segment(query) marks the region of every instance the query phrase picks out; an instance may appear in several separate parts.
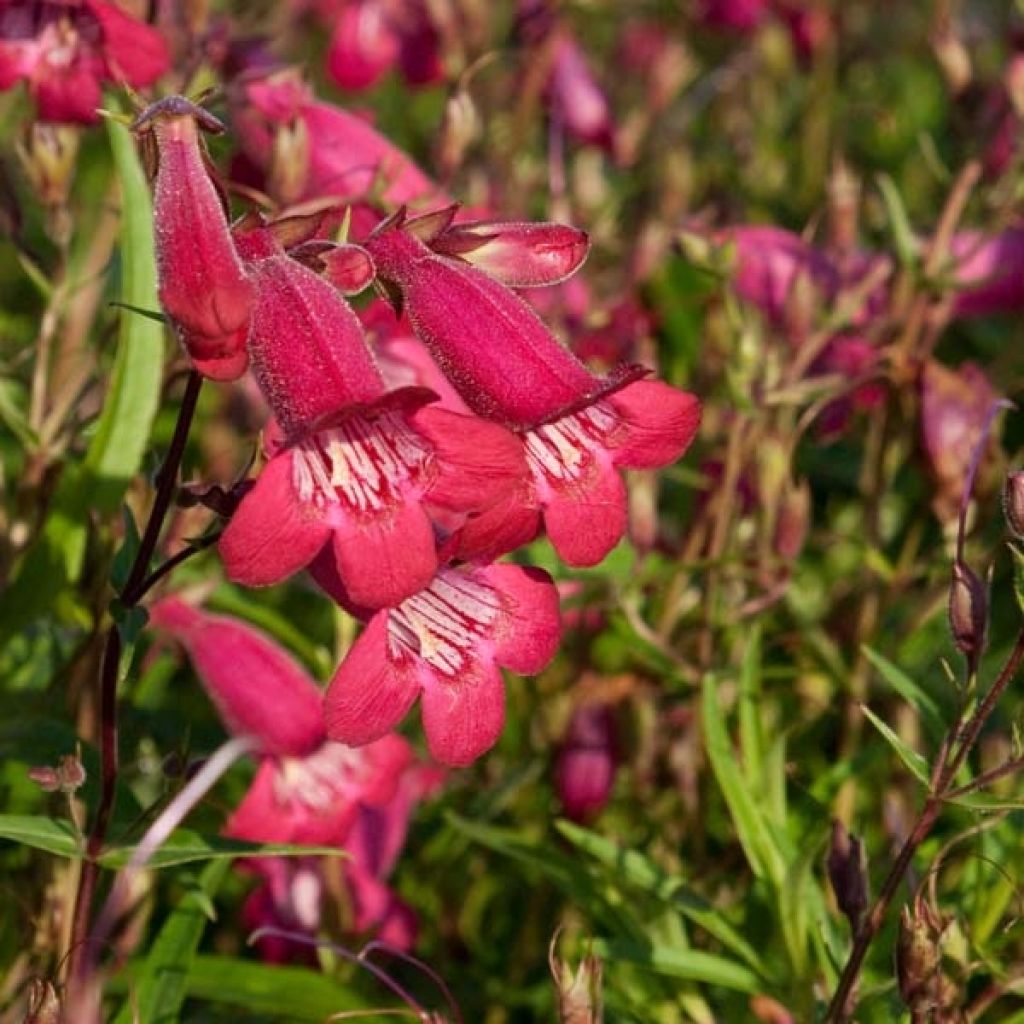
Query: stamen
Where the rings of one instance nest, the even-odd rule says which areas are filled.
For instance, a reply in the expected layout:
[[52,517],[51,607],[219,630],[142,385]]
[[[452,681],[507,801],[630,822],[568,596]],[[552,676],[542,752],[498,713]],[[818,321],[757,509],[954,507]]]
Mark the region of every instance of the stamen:
[[609,437],[619,422],[610,404],[598,402],[589,407],[529,431],[525,435],[527,461],[535,476],[551,482],[564,484],[579,479],[591,459],[591,452],[607,446]]
[[395,503],[404,487],[419,481],[430,465],[432,453],[399,413],[390,413],[371,420],[354,417],[336,427],[319,433],[296,446],[293,453],[293,480],[301,500],[322,506],[342,504],[352,511],[363,513],[376,511]]

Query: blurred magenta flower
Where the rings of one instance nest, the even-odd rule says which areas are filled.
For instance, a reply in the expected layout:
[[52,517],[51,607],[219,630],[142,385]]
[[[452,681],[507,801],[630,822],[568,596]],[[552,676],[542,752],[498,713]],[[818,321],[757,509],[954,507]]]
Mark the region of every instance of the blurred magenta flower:
[[[869,373],[879,362],[879,349],[865,338],[857,335],[841,335],[831,339],[812,369],[823,374],[834,374],[848,380],[855,379]],[[868,411],[882,404],[885,398],[884,385],[879,381],[870,381],[859,386],[826,406],[819,415],[817,425],[820,433],[826,436],[840,435],[847,427],[853,414],[859,411]]]
[[968,317],[1020,311],[1024,306],[1024,228],[1012,227],[990,236],[978,231],[964,230],[953,236],[950,246],[953,263],[952,278],[956,296],[953,307],[953,316]]
[[442,191],[410,158],[363,119],[338,107],[316,100],[297,69],[284,69],[239,77],[230,91],[232,121],[245,156],[272,181],[287,182],[287,193],[274,196],[284,203],[330,196],[340,202],[374,197],[395,205],[423,200],[447,201]]
[[150,106],[135,120],[134,129],[155,156],[154,216],[160,301],[197,369],[212,379],[231,380],[241,376],[248,364],[247,341],[254,293],[229,233],[224,203],[211,176],[200,139],[199,130],[220,132],[223,126],[207,112],[179,96],[171,96]]
[[470,514],[513,499],[514,489],[527,471],[517,439],[497,425],[431,405],[433,394],[419,387],[387,392],[354,313],[331,285],[285,254],[266,227],[237,236],[257,290],[250,344],[253,368],[284,435],[250,492],[243,499],[220,540],[219,549],[229,578],[253,587],[285,580],[321,555],[353,604],[371,609],[397,604],[429,583],[439,564],[434,525],[452,529]]
[[[531,308],[515,293],[481,270],[436,252],[416,235],[417,221],[406,226],[401,216],[384,224],[366,243],[381,277],[399,289],[410,323],[469,407],[480,416],[505,424],[520,435],[532,476],[523,490],[519,511],[503,521],[497,534],[523,542],[538,531],[542,517],[553,545],[563,559],[573,565],[596,564],[619,541],[626,527],[626,498],[619,467],[653,468],[674,462],[691,443],[699,423],[699,401],[658,381],[639,380],[645,370],[626,367],[604,380],[593,375],[551,333]],[[462,537],[472,537],[475,525],[493,526],[484,518],[468,525]],[[487,549],[482,539],[476,549]]]
[[748,33],[759,25],[768,7],[768,0],[700,0],[698,11],[702,22],[712,27],[739,33]]
[[603,703],[580,704],[574,711],[557,757],[555,769],[556,788],[566,816],[575,821],[586,821],[596,816],[606,805],[614,784],[617,762],[614,723],[611,707]]
[[575,38],[563,29],[555,39],[547,91],[552,115],[571,136],[582,142],[596,145],[608,150],[612,150],[614,139],[614,122],[607,97],[597,80]]
[[346,744],[370,744],[396,726],[420,696],[424,730],[431,755],[443,764],[465,766],[495,745],[503,726],[505,699],[499,665],[524,674],[540,672],[554,655],[560,638],[558,594],[549,576],[540,570],[509,564],[442,568],[426,588],[401,603],[374,614],[333,677],[324,704],[329,736]]
[[0,90],[8,89],[23,80],[35,103],[37,116],[40,121],[83,123],[95,123],[102,100],[102,85],[106,82],[123,82],[138,89],[152,84],[167,70],[169,58],[164,40],[156,29],[128,15],[117,4],[100,0],[6,0],[0,7]]
[[968,361],[953,370],[933,360],[926,364],[921,376],[921,437],[924,454],[936,484],[934,500],[937,516],[943,521],[953,518],[956,514],[967,478],[972,452],[980,437],[991,405],[996,399],[996,393],[981,367]]
[[373,85],[386,72],[397,65],[406,83],[415,86],[430,85],[443,79],[444,73],[440,58],[439,37],[432,21],[429,5],[421,0],[322,0],[318,5],[321,16],[333,29],[327,57],[327,70],[334,82],[344,89],[361,90]]

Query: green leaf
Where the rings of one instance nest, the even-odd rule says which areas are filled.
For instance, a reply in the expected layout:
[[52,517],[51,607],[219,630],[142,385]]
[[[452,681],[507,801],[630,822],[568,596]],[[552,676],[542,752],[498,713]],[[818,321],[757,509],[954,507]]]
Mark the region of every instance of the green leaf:
[[82,855],[82,847],[73,827],[69,821],[41,816],[10,814],[0,814],[0,839],[7,839],[30,847],[61,856],[77,858]]
[[[84,464],[102,488],[96,500],[103,504],[119,500],[126,486],[140,467],[159,401],[164,350],[164,327],[142,316],[121,316],[119,338],[108,393]],[[149,187],[136,153],[133,138],[126,127],[108,118],[107,126],[122,193],[121,256],[122,276],[120,301],[129,307],[147,309],[158,307],[154,236]]]
[[742,768],[748,785],[755,789],[764,790],[764,738],[761,723],[761,624],[755,624],[749,634],[741,665],[739,685],[739,724],[741,748],[743,753]]
[[[334,847],[302,846],[291,844],[261,844],[219,836],[204,836],[186,829],[177,829],[146,864],[150,868],[164,868],[198,861],[227,860],[238,857],[299,856],[345,856],[344,852]],[[77,859],[84,854],[71,822],[44,816],[0,814],[0,839],[7,839],[54,854]],[[104,850],[97,859],[102,866],[115,869],[127,864],[135,850],[135,845],[114,845]]]
[[231,865],[229,859],[210,862],[203,871],[197,888],[183,896],[153,941],[148,954],[140,969],[135,973],[130,998],[123,1004],[114,1024],[174,1024],[187,994],[187,978],[209,919],[207,908]]
[[616,873],[616,877],[644,892],[660,903],[671,903],[677,910],[742,959],[763,977],[768,977],[766,968],[757,953],[728,922],[722,913],[685,885],[681,879],[673,878],[643,855],[635,851],[623,849],[618,843],[567,821],[558,821],[555,826],[562,835],[576,846]]
[[895,183],[888,174],[880,174],[877,178],[877,184],[885,206],[892,235],[898,257],[902,266],[911,267],[916,263],[918,254],[918,243],[907,213],[905,205]]
[[785,874],[785,862],[773,839],[757,800],[747,784],[737,766],[718,699],[715,678],[709,674],[704,680],[701,705],[701,712],[705,744],[713,772],[724,797],[737,832],[737,836],[753,872],[759,877],[771,879],[777,887],[782,884]]
[[[145,866],[156,869],[195,862],[243,857],[300,856],[326,856],[345,857],[345,852],[337,848],[324,846],[303,846],[291,844],[261,844],[217,835],[213,836],[202,835],[186,829],[177,829],[155,853]],[[135,845],[111,846],[100,855],[99,860],[104,867],[119,868],[128,862],[135,850]]]
[[597,938],[593,944],[594,953],[605,960],[630,963],[656,973],[745,992],[757,992],[763,988],[763,983],[753,971],[727,958],[693,949],[681,949],[616,940]]
[[1024,551],[1016,544],[1008,544],[1013,560],[1013,583],[1015,596],[1020,610],[1024,612]]
[[115,554],[112,564],[110,579],[117,593],[122,591],[129,577],[132,565],[139,548],[141,540],[139,532],[132,509],[126,504],[122,504],[122,518],[124,530],[124,539],[122,544]]
[[[184,985],[184,996],[206,1003],[244,1008],[250,1014],[273,1015],[289,1022],[321,1024],[332,1014],[347,1010],[368,1009],[367,1000],[339,981],[317,971],[298,967],[273,965],[216,955],[199,955],[192,960]],[[128,992],[145,965],[134,965],[112,978],[107,987],[110,992]],[[394,1001],[385,990],[378,1001],[378,1006]]]
[[862,651],[879,673],[883,680],[918,712],[930,733],[937,738],[942,736],[946,728],[938,705],[932,697],[920,687],[918,683],[894,664],[867,645],[862,645]]
[[24,408],[25,404],[25,389],[15,380],[5,378],[0,380],[0,422],[26,447],[34,446],[38,440],[34,432],[29,425]]
[[930,788],[930,773],[928,764],[924,757],[911,748],[884,722],[865,705],[860,704],[862,711],[896,753],[907,768],[926,788]]

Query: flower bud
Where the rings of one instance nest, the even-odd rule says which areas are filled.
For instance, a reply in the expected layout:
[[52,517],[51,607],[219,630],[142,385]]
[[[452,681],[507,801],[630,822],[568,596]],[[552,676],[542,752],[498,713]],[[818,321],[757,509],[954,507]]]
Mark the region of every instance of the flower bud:
[[556,785],[559,797],[567,817],[581,822],[595,817],[605,806],[613,787],[616,769],[614,722],[610,709],[604,704],[580,705],[574,713],[556,763]]
[[787,561],[795,560],[802,550],[807,535],[811,512],[811,492],[807,482],[803,481],[799,484],[786,485],[779,508],[774,537],[774,548],[779,557]]
[[468,148],[478,137],[481,131],[481,120],[475,104],[468,90],[460,86],[450,94],[445,104],[435,149],[436,164],[442,175],[449,176],[455,173],[462,165]]
[[17,152],[22,166],[41,203],[48,208],[63,206],[67,201],[74,176],[81,132],[77,126],[56,123],[36,122],[28,126],[17,146]]
[[44,792],[56,792],[60,787],[60,783],[54,768],[49,766],[37,766],[29,768],[27,773],[30,780],[36,783]]
[[859,837],[850,834],[839,820],[834,820],[827,862],[828,876],[840,910],[849,921],[853,932],[857,930],[868,903],[868,882],[865,850]]
[[586,232],[568,225],[553,223],[474,222],[452,225],[429,242],[431,248],[440,254],[459,258],[477,267],[506,286],[512,288],[530,288],[558,284],[574,274],[584,262],[589,250],[589,239]]
[[1024,471],[1016,471],[1008,475],[1005,481],[1003,499],[1005,519],[1011,531],[1019,538],[1024,538]]
[[977,657],[982,649],[987,618],[987,595],[983,584],[975,572],[965,563],[959,560],[954,561],[949,596],[949,619],[954,643],[959,650],[970,658]]
[[198,370],[216,380],[233,380],[245,371],[248,361],[246,345],[253,291],[231,239],[221,196],[210,174],[201,145],[199,130],[220,131],[220,123],[205,111],[181,97],[171,96],[148,107],[133,125],[143,144],[156,147],[157,164],[154,185],[154,215],[160,302],[177,328],[183,343]]
[[558,1020],[570,1024],[599,1024],[603,1019],[602,974],[603,967],[600,959],[591,953],[583,957],[574,973],[568,963],[560,959],[555,952],[556,934],[549,953],[549,963],[557,994]]

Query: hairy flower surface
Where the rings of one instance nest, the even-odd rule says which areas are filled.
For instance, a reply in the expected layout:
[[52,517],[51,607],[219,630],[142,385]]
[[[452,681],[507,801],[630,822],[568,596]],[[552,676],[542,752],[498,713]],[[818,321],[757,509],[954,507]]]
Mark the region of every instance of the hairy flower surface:
[[197,370],[217,380],[232,380],[242,375],[249,361],[246,346],[253,300],[252,288],[231,238],[224,207],[205,160],[199,132],[223,130],[215,118],[182,97],[170,97],[150,106],[135,122],[135,130],[147,144],[151,138],[155,146],[154,215],[160,300]]
[[[410,323],[467,404],[476,414],[502,423],[518,431],[532,475],[521,493],[519,512],[495,533],[527,539],[539,529],[542,515],[549,537],[561,557],[573,566],[598,563],[622,536],[626,523],[625,489],[618,468],[653,468],[674,462],[689,446],[700,422],[697,397],[656,381],[640,380],[644,370],[629,367],[606,379],[596,377],[553,336],[534,311],[508,287],[462,260],[439,254],[414,233],[421,228],[416,220],[404,231],[400,216],[366,241],[380,276],[399,289]],[[479,550],[482,545],[470,523],[463,537]],[[477,523],[490,526],[485,515]]]
[[445,765],[467,765],[495,744],[504,723],[504,690],[499,665],[525,674],[539,672],[554,655],[560,636],[557,590],[543,571],[506,564],[441,569],[427,587],[399,605],[376,612],[333,677],[324,704],[329,736],[345,743],[362,744],[377,740],[395,726],[420,696],[424,729],[431,754]]
[[228,575],[237,582],[255,586],[276,583],[321,557],[338,577],[349,601],[360,607],[377,608],[399,603],[427,584],[438,567],[437,536],[459,526],[467,516],[514,500],[513,488],[527,473],[520,448],[512,434],[492,423],[429,405],[433,394],[415,387],[388,393],[352,310],[332,286],[276,248],[269,231],[258,229],[238,238],[257,289],[249,346],[254,372],[285,435],[285,445],[276,451],[226,528],[219,547]]
[[152,85],[167,69],[169,59],[166,44],[157,30],[125,13],[117,4],[100,0],[6,0],[0,7],[0,90],[10,89],[17,81],[24,81],[36,105],[39,121],[90,123],[97,121],[103,82],[124,82],[136,88]]

